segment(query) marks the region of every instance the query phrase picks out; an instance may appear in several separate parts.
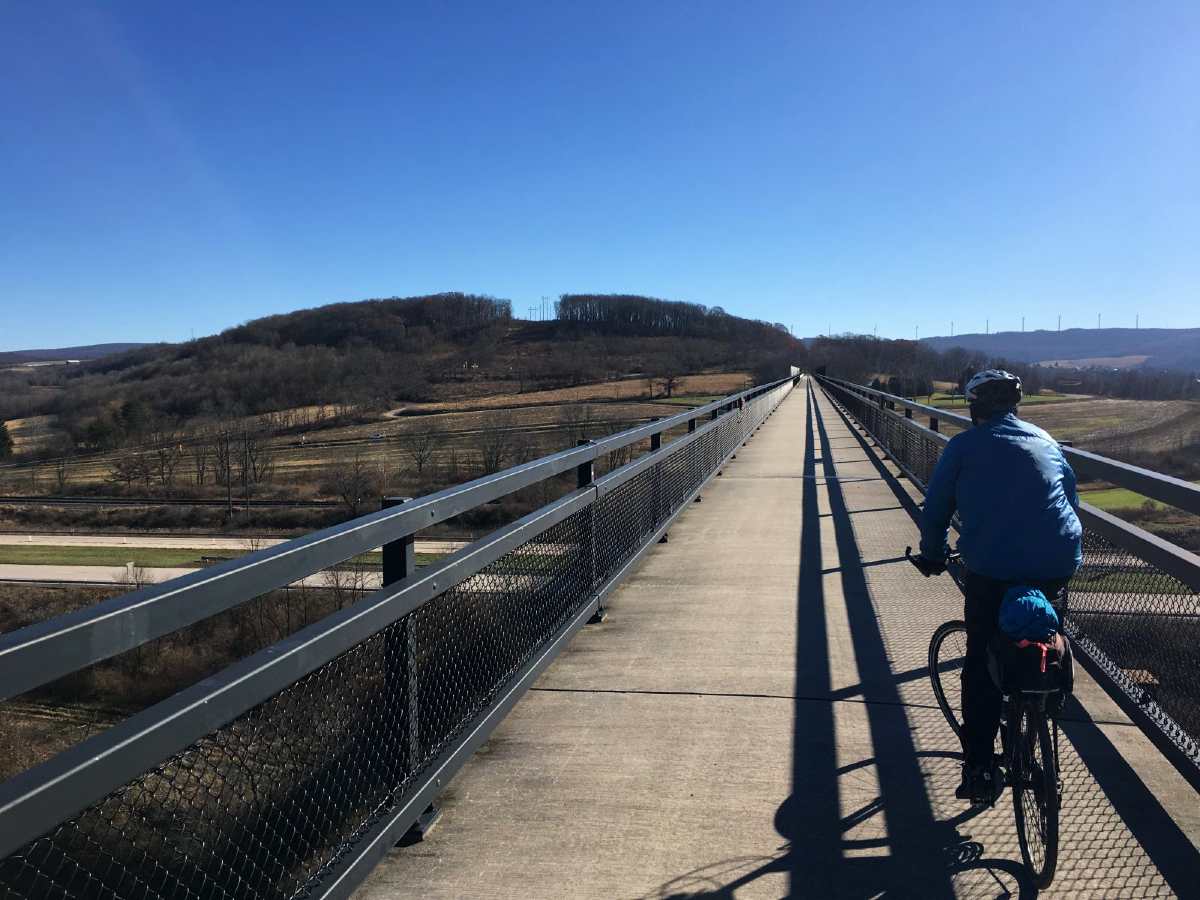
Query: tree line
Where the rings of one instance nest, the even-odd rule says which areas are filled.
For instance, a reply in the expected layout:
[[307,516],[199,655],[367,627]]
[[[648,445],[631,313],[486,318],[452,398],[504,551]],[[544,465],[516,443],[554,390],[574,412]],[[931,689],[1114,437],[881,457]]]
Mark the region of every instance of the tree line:
[[932,394],[934,381],[948,382],[961,392],[966,380],[977,371],[991,367],[1008,369],[1021,377],[1027,393],[1037,393],[1045,389],[1063,393],[1077,393],[1127,399],[1154,400],[1200,399],[1200,383],[1194,373],[1149,369],[1080,369],[1046,366],[992,357],[982,352],[955,347],[939,352],[923,342],[881,339],[866,335],[844,335],[818,338],[808,342],[803,351],[800,365],[811,370],[823,369],[830,375],[863,384],[873,384],[892,393],[913,397]]

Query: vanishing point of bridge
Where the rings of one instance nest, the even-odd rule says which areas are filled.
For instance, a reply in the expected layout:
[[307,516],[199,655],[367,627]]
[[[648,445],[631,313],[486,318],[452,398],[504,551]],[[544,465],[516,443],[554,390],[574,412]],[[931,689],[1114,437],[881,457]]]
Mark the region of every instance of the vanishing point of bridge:
[[[960,749],[930,690],[925,655],[933,628],[960,613],[962,598],[951,579],[924,579],[902,559],[921,499],[909,449],[884,447],[849,416],[856,397],[802,377],[741,394],[639,436],[652,450],[635,469],[595,475],[604,442],[570,451],[517,483],[576,469],[579,486],[541,520],[524,520],[429,571],[411,568],[411,535],[423,524],[461,512],[484,494],[419,501],[377,514],[352,540],[343,533],[307,544],[308,569],[385,542],[385,587],[334,623],[315,628],[141,716],[106,744],[92,745],[0,795],[0,896],[476,898],[1010,897],[1034,895],[1023,876],[1008,798],[980,813],[955,800]],[[1188,728],[1164,741],[1097,665],[1099,683],[1077,667],[1076,694],[1064,717],[1062,842],[1057,878],[1047,895],[1102,898],[1200,895],[1200,815]],[[234,565],[184,581],[201,611],[151,621],[136,635],[87,619],[0,644],[0,670],[19,679],[7,697],[42,682],[29,663],[35,644],[69,651],[64,672],[232,605],[230,584],[250,594],[297,576],[299,564],[273,549],[258,555],[260,570]],[[392,846],[435,797],[441,816],[423,840]],[[172,595],[161,585],[109,617],[133,617]],[[1183,612],[1174,621],[1196,623],[1196,588],[1177,579]],[[1160,719],[1190,721],[1165,699],[1151,705]],[[1154,565],[1187,565],[1187,557],[1147,551]]]

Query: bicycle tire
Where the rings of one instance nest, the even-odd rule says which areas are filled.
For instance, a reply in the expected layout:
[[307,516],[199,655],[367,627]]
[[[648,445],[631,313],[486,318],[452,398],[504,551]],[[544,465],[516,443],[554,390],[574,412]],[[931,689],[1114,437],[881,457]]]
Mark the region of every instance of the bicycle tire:
[[[928,655],[928,668],[933,689],[938,705],[950,726],[961,742],[962,736],[961,673],[965,663],[966,641],[966,623],[961,620],[951,620],[938,627],[931,638]],[[943,684],[943,676],[951,674],[953,679],[952,684]]]
[[1060,804],[1057,764],[1047,716],[1028,700],[1022,700],[1010,715],[1009,736],[1012,743],[1008,776],[1011,784],[1018,839],[1023,862],[1039,890],[1047,888],[1053,880],[1057,866]]

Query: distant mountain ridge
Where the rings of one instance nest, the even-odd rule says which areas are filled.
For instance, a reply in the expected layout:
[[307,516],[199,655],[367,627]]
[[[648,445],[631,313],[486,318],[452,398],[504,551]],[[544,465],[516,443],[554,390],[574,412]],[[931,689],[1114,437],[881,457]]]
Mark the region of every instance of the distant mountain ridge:
[[923,338],[921,343],[940,351],[956,347],[1027,363],[1054,361],[1064,364],[1073,361],[1081,367],[1121,365],[1125,367],[1138,367],[1200,371],[1200,328],[1173,329],[1151,328],[1136,329],[1124,328],[1085,329],[1075,328],[1061,331],[1000,332],[989,334],[969,334]]
[[68,360],[93,360],[147,346],[147,343],[105,343],[99,344],[62,348],[9,351],[0,352],[0,365],[15,365],[34,362],[58,362]]

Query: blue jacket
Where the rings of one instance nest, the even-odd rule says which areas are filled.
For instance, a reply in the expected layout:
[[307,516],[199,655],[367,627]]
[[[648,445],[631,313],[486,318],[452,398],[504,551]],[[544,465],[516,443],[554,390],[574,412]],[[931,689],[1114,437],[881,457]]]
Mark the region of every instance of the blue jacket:
[[1043,430],[1007,412],[954,436],[945,448],[927,488],[921,526],[921,554],[941,561],[947,552],[947,533],[953,514],[958,511],[961,527],[958,548],[969,571],[996,579],[1017,582],[1068,578],[1082,562],[1082,528],[1077,514],[1078,500],[1075,475],[1056,442]]

